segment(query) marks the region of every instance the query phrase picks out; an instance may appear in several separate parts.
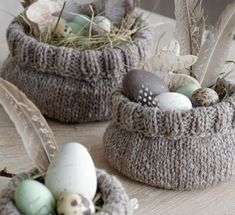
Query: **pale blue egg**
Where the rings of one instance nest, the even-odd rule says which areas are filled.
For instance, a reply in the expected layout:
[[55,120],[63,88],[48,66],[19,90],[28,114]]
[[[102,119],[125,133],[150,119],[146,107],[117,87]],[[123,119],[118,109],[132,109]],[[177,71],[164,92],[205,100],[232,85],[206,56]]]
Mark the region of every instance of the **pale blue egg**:
[[89,27],[90,25],[91,20],[90,17],[83,15],[77,15],[73,18],[72,22],[76,23],[78,25],[82,26]]
[[52,194],[47,187],[37,181],[33,180],[25,180],[19,184],[16,189],[14,199],[15,197],[15,202],[16,206],[21,213],[25,215],[47,215],[51,213],[55,212],[55,207],[56,205],[55,200]]
[[190,99],[191,99],[193,93],[200,88],[200,87],[194,84],[188,84],[186,85],[181,87],[175,92],[182,94],[186,96]]
[[78,24],[74,22],[72,22],[68,23],[68,24],[72,30],[72,33],[80,36],[87,36],[88,34],[88,30],[85,26],[79,25]]

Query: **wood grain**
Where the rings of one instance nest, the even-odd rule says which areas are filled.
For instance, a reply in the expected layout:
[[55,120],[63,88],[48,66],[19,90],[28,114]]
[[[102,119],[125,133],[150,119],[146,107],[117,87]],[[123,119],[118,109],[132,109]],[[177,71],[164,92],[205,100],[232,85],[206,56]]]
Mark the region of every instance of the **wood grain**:
[[[79,142],[83,144],[89,149],[97,167],[107,170],[108,172],[117,176],[122,182],[131,198],[138,198],[140,207],[136,215],[222,215],[235,215],[235,178],[231,181],[203,191],[180,192],[157,189],[137,182],[132,181],[121,175],[109,166],[105,159],[102,143],[102,137],[108,122],[95,123],[79,125],[66,125],[51,121],[48,121],[51,127],[60,146],[61,145],[70,142]],[[2,108],[0,106],[0,169],[7,166],[9,170],[14,173],[18,173],[29,170],[34,166],[27,155],[19,136],[16,131],[12,123]],[[157,15],[151,14],[150,15],[145,12],[145,15],[150,22],[153,23],[165,22],[165,25],[154,30],[154,40],[157,41],[162,33],[166,32],[161,45],[162,46],[172,37],[174,28],[174,21],[170,19]],[[2,63],[7,54],[6,44],[0,44],[0,61]],[[0,190],[5,186],[8,181],[6,178],[0,178]],[[235,56],[234,48],[230,55]]]

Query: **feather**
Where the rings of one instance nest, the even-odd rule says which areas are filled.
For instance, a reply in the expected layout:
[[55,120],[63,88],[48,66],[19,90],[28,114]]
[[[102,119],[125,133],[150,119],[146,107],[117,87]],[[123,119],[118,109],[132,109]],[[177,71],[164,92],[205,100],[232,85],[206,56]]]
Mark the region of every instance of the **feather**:
[[140,64],[140,67],[145,70],[155,72],[153,71],[170,72],[181,70],[187,68],[188,68],[192,65],[197,61],[197,57],[192,55],[188,55],[178,56],[172,54],[168,54],[163,52],[164,53],[154,55],[154,56],[146,60],[144,63]]
[[50,128],[38,109],[24,94],[13,85],[6,81],[0,78],[0,104],[2,104],[5,110],[14,124],[18,132],[21,137],[26,150],[29,155],[36,165],[40,171],[45,172],[51,160],[55,154],[58,148],[53,134]]
[[121,25],[122,21],[127,15],[132,13],[133,12],[136,5],[137,0],[96,0],[92,3],[95,5],[96,11],[98,13],[104,13],[104,16],[110,20],[114,25],[119,26]]
[[[71,22],[76,15],[81,14],[89,16],[92,16],[92,12],[90,6],[95,10],[95,5],[93,5],[93,0],[88,0],[84,1],[78,0],[67,0],[66,3],[65,7],[63,11],[62,18],[69,22]],[[60,11],[53,13],[53,16],[58,16],[60,15]]]
[[163,47],[160,51],[160,54],[164,52],[165,53],[174,55],[179,56],[180,54],[180,46],[179,42],[175,39],[172,39],[167,46]]
[[38,0],[22,0],[21,3],[21,5],[25,8],[26,8]]
[[220,17],[214,30],[208,34],[207,38],[199,53],[199,58],[197,63],[195,64],[193,73],[204,87],[209,87],[213,85],[222,72],[228,53],[232,43],[235,32],[235,1],[234,3],[229,4],[222,13]]
[[190,84],[194,84],[195,85],[199,88],[201,88],[201,86],[199,82],[194,78],[188,75],[184,74],[182,74],[168,73],[164,78],[164,82],[168,84],[169,89],[174,92],[179,88],[186,85]]
[[175,7],[176,27],[175,37],[179,41],[181,49],[181,54],[184,55],[188,55],[188,54],[197,56],[202,44],[202,39],[204,32],[205,27],[204,12],[202,8],[202,0],[175,0]]

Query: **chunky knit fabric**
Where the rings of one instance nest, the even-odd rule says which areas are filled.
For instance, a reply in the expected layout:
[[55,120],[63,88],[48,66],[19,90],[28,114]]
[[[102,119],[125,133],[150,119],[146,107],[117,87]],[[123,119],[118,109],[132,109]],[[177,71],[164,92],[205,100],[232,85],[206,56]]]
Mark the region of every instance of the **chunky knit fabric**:
[[[102,215],[131,215],[131,210],[129,200],[127,195],[123,187],[118,180],[114,177],[109,175],[105,172],[101,170],[97,170],[98,183],[98,187],[105,198],[105,202],[101,212],[95,214]],[[11,180],[6,188],[1,192],[0,199],[0,215],[22,215],[15,206],[14,201],[14,192],[18,184],[22,181],[29,178],[36,173],[32,171],[28,173],[19,174]]]
[[125,44],[114,49],[109,48],[102,51],[77,51],[73,49],[64,47],[57,47],[42,43],[33,38],[26,35],[23,26],[15,20],[10,25],[7,32],[7,38],[10,51],[10,55],[3,66],[1,76],[15,85],[26,94],[41,111],[45,116],[65,122],[84,122],[104,120],[110,119],[110,112],[107,106],[107,99],[111,91],[117,84],[121,82],[123,76],[132,68],[138,65],[139,62],[145,58],[151,47],[152,41],[151,31],[147,30],[137,33],[132,44]]
[[[167,112],[154,108],[143,107],[139,104],[132,102],[122,94],[120,88],[111,94],[111,109],[113,118],[113,122],[108,127],[104,135],[104,143],[107,159],[111,165],[125,175],[135,180],[154,186],[167,189],[183,190],[200,189],[208,187],[229,179],[234,174],[235,166],[235,96],[234,94],[224,101],[208,108],[202,107],[193,109],[186,112]],[[230,87],[233,91],[234,93],[234,85]]]

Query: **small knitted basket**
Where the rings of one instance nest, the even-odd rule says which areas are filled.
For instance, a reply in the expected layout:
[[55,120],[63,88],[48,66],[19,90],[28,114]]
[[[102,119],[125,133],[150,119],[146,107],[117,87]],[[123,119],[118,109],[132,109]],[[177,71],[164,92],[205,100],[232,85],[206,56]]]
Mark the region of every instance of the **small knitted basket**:
[[111,94],[111,109],[113,118],[113,122],[108,127],[104,135],[104,143],[107,159],[111,165],[125,175],[135,180],[154,186],[167,189],[182,190],[202,189],[216,184],[220,182],[229,180],[234,173],[235,167],[235,103],[234,84],[230,85],[230,92],[231,96],[224,101],[210,107],[205,107],[195,108],[186,112],[179,112],[175,111],[169,112],[159,110],[155,108],[144,107],[139,104],[132,102],[121,93],[121,88]]
[[[95,214],[102,215],[131,215],[130,203],[127,195],[123,187],[118,180],[114,177],[109,175],[105,172],[101,170],[97,170],[98,188],[105,198],[103,207],[101,212]],[[6,188],[1,192],[0,197],[0,215],[22,215],[17,209],[14,203],[14,192],[18,184],[23,180],[28,179],[36,173],[34,169],[33,171],[26,173],[20,174],[16,176],[11,180]]]
[[4,64],[0,75],[5,79],[11,82],[21,90],[32,100],[45,116],[64,122],[84,122],[106,120],[110,119],[110,112],[107,106],[107,99],[112,89],[120,83],[124,75],[132,68],[138,65],[141,60],[145,59],[152,43],[152,33],[147,29],[137,33],[134,38],[133,43],[123,45],[113,49],[109,48],[102,51],[94,51],[90,50],[84,51],[77,51],[73,49],[64,47],[57,47],[39,42],[35,39],[25,34],[24,27],[15,20],[8,26],[7,38],[10,54]]

